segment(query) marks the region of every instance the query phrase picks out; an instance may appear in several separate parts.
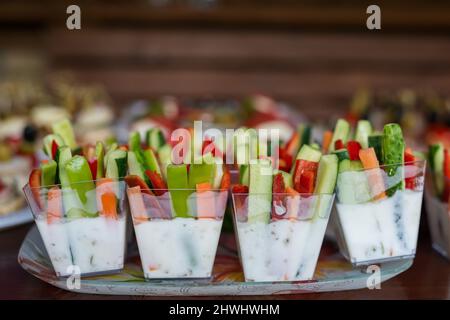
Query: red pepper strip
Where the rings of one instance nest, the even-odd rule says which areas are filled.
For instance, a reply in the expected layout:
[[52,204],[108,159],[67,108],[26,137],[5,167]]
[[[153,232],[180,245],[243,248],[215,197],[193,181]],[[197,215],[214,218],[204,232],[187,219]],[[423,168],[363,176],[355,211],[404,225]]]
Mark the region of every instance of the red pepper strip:
[[347,146],[347,148],[349,155],[350,160],[359,160],[359,151],[361,148],[361,144],[360,146],[359,142],[352,140],[353,141],[348,141]]
[[165,182],[162,178],[157,172],[149,170],[146,170],[145,173],[149,179],[152,185],[152,188],[155,195],[160,196],[167,192],[167,186]]
[[128,145],[122,145],[117,148],[124,151],[129,151],[129,149]]
[[306,171],[301,175],[300,180],[300,186],[298,191],[301,193],[309,193],[307,194],[313,193],[315,185],[315,173],[312,171]]
[[[284,206],[283,203],[284,195],[286,192],[285,184],[284,181],[283,176],[280,172],[274,176],[273,183],[272,194],[273,192],[272,216],[272,219],[278,219],[285,215],[284,214],[280,215],[277,211],[276,207],[280,207]],[[288,212],[287,211],[286,209],[284,213]]]
[[443,168],[444,176],[444,186],[443,199],[441,199],[445,202],[449,202],[450,198],[450,152],[447,148],[444,151],[444,164]]
[[232,193],[244,194],[248,194],[249,190],[249,187],[245,185],[237,184],[232,187]]
[[141,190],[141,192],[150,195],[154,195],[145,181],[140,178],[139,176],[133,175],[129,175],[124,178],[124,179],[130,189],[131,188],[138,186],[139,186]]
[[[414,190],[415,188],[415,177],[407,177],[409,178],[405,178],[405,185],[406,189],[409,189]],[[410,153],[405,151],[404,154],[404,160],[405,164],[412,163],[415,161],[415,156]]]
[[336,140],[335,143],[334,148],[335,146],[335,150],[339,150],[345,148],[345,145],[344,145],[342,140],[340,139],[338,140]]
[[296,162],[296,167],[294,173],[294,188],[297,192],[302,193],[313,193],[315,184],[315,178],[317,174],[318,164],[319,163],[306,160],[298,159]]
[[229,189],[231,184],[231,178],[229,170],[226,168],[225,168],[221,182],[220,189],[220,190],[224,191]]
[[95,179],[96,181],[97,170],[98,162],[96,158],[88,160],[88,164],[94,181]]
[[170,217],[170,211],[169,213],[162,208],[158,199],[150,189],[146,183],[138,176],[132,175],[128,175],[124,179],[128,186],[129,190],[133,190],[133,194],[137,197],[139,193],[135,189],[134,187],[140,187],[140,190],[143,194],[141,199],[138,198],[135,200],[140,202],[138,203],[130,203],[130,208],[136,207],[142,212],[132,212],[133,217],[146,215],[146,213],[141,210],[146,209],[143,205],[140,200],[146,199],[146,203],[152,210],[152,217],[165,218]]
[[29,177],[29,185],[34,198],[37,204],[39,209],[42,209],[42,206],[40,197],[41,177],[41,170],[39,169],[33,169]]
[[57,152],[59,146],[58,145],[56,141],[54,140],[52,140],[51,153],[52,153],[51,157],[52,155],[52,159],[55,159]]

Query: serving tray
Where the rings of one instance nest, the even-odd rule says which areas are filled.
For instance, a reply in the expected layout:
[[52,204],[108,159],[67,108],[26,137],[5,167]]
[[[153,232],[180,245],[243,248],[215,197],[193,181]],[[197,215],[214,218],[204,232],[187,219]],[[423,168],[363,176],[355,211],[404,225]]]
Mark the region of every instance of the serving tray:
[[9,213],[6,215],[0,215],[0,231],[6,229],[7,229],[27,223],[31,222],[33,221],[33,217],[31,212],[29,208],[25,207],[17,211]]
[[[349,290],[366,288],[368,280],[372,273],[368,273],[366,267],[353,268],[338,252],[332,243],[324,242],[313,281],[293,282],[255,282],[247,283],[243,281],[243,274],[235,248],[234,235],[225,234],[222,236],[217,254],[212,279],[190,280],[159,280],[145,281],[142,271],[139,256],[135,247],[128,248],[128,255],[124,270],[120,274],[91,277],[81,279],[80,288],[69,290],[66,284],[68,280],[56,278],[52,266],[37,228],[33,226],[21,246],[18,257],[19,263],[27,272],[40,279],[59,288],[70,291],[82,293],[116,295],[180,296],[245,295],[276,295]],[[413,263],[413,259],[409,259],[385,263],[380,266],[380,277],[382,282],[387,280],[407,270]]]

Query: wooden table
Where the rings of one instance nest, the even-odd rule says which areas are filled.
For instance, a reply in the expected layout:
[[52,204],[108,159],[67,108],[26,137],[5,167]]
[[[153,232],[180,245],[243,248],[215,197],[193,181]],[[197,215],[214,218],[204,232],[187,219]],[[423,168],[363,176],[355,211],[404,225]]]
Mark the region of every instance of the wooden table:
[[[439,256],[431,249],[427,232],[422,229],[421,237],[415,262],[409,270],[398,276],[382,284],[381,290],[360,290],[311,294],[262,297],[247,297],[245,298],[274,299],[450,299],[450,263]],[[91,295],[85,294],[76,294],[56,288],[31,276],[21,268],[17,261],[17,255],[21,244],[32,224],[0,232],[0,281],[0,299],[142,299],[140,297]],[[152,297],[142,297],[144,299],[152,299]]]

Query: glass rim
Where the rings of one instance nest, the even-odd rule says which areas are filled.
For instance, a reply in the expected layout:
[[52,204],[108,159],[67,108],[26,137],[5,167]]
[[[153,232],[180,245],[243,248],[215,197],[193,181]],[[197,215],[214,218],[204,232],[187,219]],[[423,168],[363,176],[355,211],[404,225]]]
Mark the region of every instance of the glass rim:
[[[101,178],[93,180],[89,180],[77,181],[79,182],[69,184],[68,186],[76,185],[85,183],[89,182],[93,182],[95,183],[99,181],[103,181],[105,179],[109,179],[113,180],[109,182],[113,183],[117,183],[121,182],[126,183],[124,179],[124,177],[120,178]],[[35,187],[31,187],[29,182],[27,182],[22,188],[22,190],[29,189],[39,189],[37,190],[44,189],[50,189],[53,187],[60,187],[60,189],[63,189],[63,185],[61,183],[59,184],[54,184],[46,186]],[[97,189],[97,184],[96,187]]]
[[335,192],[331,193],[299,193],[295,194],[289,193],[284,192],[284,193],[241,193],[235,193],[231,192],[232,196],[237,195],[243,195],[247,196],[258,195],[265,195],[263,196],[270,195],[284,195],[293,197],[302,196],[317,196],[326,195],[333,196],[337,194]]
[[[198,190],[197,189],[187,188],[183,189],[177,188],[173,189],[175,188],[169,189],[171,188],[163,189],[144,188],[140,188],[141,191],[163,191],[167,192],[176,191],[191,191],[198,192]],[[209,191],[216,192],[227,192],[230,190],[228,189],[210,189],[208,190],[202,190],[199,192],[205,192]],[[127,184],[127,190],[130,189],[137,187],[129,187]]]
[[419,164],[423,165],[423,168],[426,168],[427,159],[423,159],[422,160],[418,160],[407,162],[391,164],[384,164],[374,168],[370,168],[352,169],[341,172],[338,172],[338,175],[347,172],[357,172],[368,171],[376,169],[380,169],[392,167],[393,166],[400,167],[411,166],[409,165]]

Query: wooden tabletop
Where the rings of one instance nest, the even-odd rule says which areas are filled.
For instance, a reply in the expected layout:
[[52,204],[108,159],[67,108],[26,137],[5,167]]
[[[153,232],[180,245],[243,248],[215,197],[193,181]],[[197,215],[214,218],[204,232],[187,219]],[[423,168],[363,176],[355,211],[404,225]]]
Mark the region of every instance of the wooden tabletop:
[[[338,292],[277,296],[243,297],[247,299],[257,298],[262,299],[371,299],[450,299],[450,263],[441,257],[431,249],[427,232],[421,228],[422,232],[415,261],[412,267],[401,275],[382,283],[380,290],[367,290],[369,289]],[[0,299],[153,299],[157,297],[141,297],[115,296],[80,294],[72,293],[52,286],[32,276],[22,269],[17,261],[17,255],[21,244],[32,224],[0,232],[0,275],[0,288],[9,288],[5,290],[0,290]],[[227,297],[231,299],[239,299],[239,297]]]

